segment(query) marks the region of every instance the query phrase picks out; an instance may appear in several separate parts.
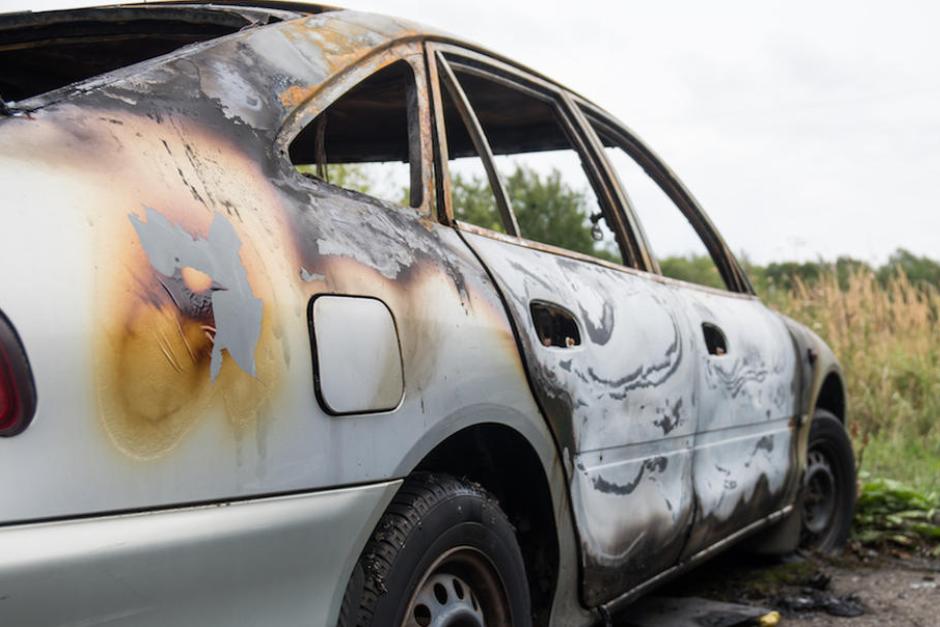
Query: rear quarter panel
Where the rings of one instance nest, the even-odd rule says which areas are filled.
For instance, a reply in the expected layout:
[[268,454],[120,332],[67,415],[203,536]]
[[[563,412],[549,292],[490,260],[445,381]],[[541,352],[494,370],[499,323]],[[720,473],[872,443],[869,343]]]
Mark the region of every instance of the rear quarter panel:
[[[0,307],[16,325],[32,361],[40,404],[34,424],[21,436],[0,440],[0,474],[29,478],[28,485],[5,494],[0,519],[14,521],[237,498],[403,477],[441,438],[471,424],[488,421],[508,423],[534,442],[547,468],[552,463],[554,447],[532,399],[506,314],[483,268],[453,231],[436,224],[420,211],[389,207],[300,178],[275,148],[276,133],[297,104],[336,69],[365,56],[404,27],[386,22],[371,30],[321,16],[304,23],[285,23],[233,36],[126,76],[82,89],[27,116],[0,121],[0,167],[5,193],[0,215]],[[315,399],[307,316],[309,299],[320,293],[366,295],[381,299],[392,311],[399,329],[405,376],[404,401],[394,412],[335,418],[324,413]],[[189,254],[211,260],[200,272],[184,272]],[[220,289],[241,299],[223,313],[216,296]]]

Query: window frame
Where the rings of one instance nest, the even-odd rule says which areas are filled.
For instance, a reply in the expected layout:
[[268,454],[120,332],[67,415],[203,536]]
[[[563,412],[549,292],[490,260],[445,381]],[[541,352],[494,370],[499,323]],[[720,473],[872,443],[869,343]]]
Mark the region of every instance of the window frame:
[[[620,202],[622,211],[627,215],[635,230],[635,237],[641,241],[650,259],[651,271],[666,280],[724,294],[755,295],[752,284],[718,231],[696,199],[676,175],[649,146],[627,127],[605,111],[579,96],[572,96],[577,109],[581,114],[584,131],[601,157]],[[618,143],[618,147],[639,165],[672,202],[675,207],[690,224],[710,255],[726,285],[724,290],[685,281],[663,275],[643,227],[617,171],[606,154],[605,148],[594,126],[599,126]]]
[[[330,76],[314,88],[311,94],[287,116],[277,133],[275,141],[275,149],[294,180],[309,185],[309,180],[297,171],[290,159],[289,148],[291,144],[305,128],[315,121],[318,115],[327,109],[355,87],[376,73],[400,61],[409,64],[414,75],[414,90],[408,91],[408,125],[411,171],[410,176],[412,200],[407,206],[373,196],[367,196],[381,203],[418,212],[423,217],[431,217],[435,201],[431,114],[428,96],[428,78],[423,43],[419,41],[408,41],[377,50]],[[420,201],[415,205],[413,196],[416,191],[420,193]]]
[[[639,247],[630,238],[616,199],[598,167],[597,157],[592,150],[568,93],[562,88],[507,63],[451,43],[428,41],[426,47],[431,99],[434,121],[434,147],[439,221],[456,228],[513,244],[618,269],[640,269],[644,267]],[[572,148],[579,157],[589,183],[610,230],[614,233],[623,262],[615,263],[587,254],[528,239],[519,234],[515,215],[507,225],[504,217],[505,234],[455,219],[453,210],[445,126],[443,116],[443,89],[449,90],[483,163],[501,215],[504,211],[500,204],[505,203],[505,209],[512,215],[511,202],[492,159],[492,153],[478,119],[459,83],[449,84],[457,79],[453,70],[455,66],[462,72],[467,72],[543,100],[553,107],[563,131],[568,136]],[[459,98],[453,94],[454,87],[459,93]]]

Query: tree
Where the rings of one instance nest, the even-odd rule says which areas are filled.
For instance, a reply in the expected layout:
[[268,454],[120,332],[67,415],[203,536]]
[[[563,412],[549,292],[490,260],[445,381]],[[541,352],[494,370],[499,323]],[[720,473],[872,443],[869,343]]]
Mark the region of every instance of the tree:
[[[518,165],[503,182],[522,234],[528,239],[561,247],[617,263],[621,261],[616,241],[597,242],[592,238],[590,216],[596,209],[589,191],[574,189],[566,183],[560,171],[555,169],[544,175],[528,167]],[[743,254],[740,258],[757,291],[766,295],[777,290],[790,291],[798,281],[811,285],[824,276],[834,273],[841,288],[846,290],[850,276],[859,272],[874,272],[883,285],[902,272],[915,285],[940,287],[940,263],[925,256],[919,256],[903,248],[898,248],[885,264],[876,269],[866,262],[847,256],[840,256],[834,261],[772,262],[763,267],[753,263]],[[452,180],[452,194],[456,215],[459,220],[500,232],[505,232],[488,180],[484,177],[455,174]],[[705,254],[660,258],[660,265],[664,275],[694,283],[722,288],[724,283],[711,258]],[[397,185],[393,182],[378,180],[366,164],[330,164],[329,168],[330,182],[338,186],[374,195],[383,190],[391,197]],[[316,176],[315,166],[299,166],[299,170],[308,175]],[[397,186],[404,205],[408,200],[408,189]]]
[[688,255],[686,256],[672,256],[663,258],[659,260],[662,273],[666,276],[697,284],[720,288],[725,288],[725,284],[718,270],[710,256],[706,255]]
[[452,199],[457,219],[475,225],[492,230],[505,233],[496,205],[494,196],[487,180],[477,175],[465,177],[457,173],[452,179]]
[[[327,182],[333,185],[365,194],[373,194],[376,184],[372,177],[363,164],[349,163],[351,164],[326,164]],[[312,164],[296,165],[297,171],[309,177],[319,178],[316,165]]]
[[544,178],[531,169],[517,166],[506,182],[507,190],[521,233],[528,239],[591,255],[595,254],[595,242],[591,235],[588,216],[586,210],[585,193],[571,188],[563,181],[561,173],[555,168]]
[[805,283],[816,282],[823,270],[820,263],[814,262],[800,262],[788,261],[786,262],[773,262],[767,265],[764,271],[768,286],[785,290],[791,290],[796,283],[797,279]]
[[865,262],[848,256],[839,256],[834,263],[823,260],[799,262],[771,262],[763,270],[767,288],[778,288],[786,291],[792,289],[796,284],[797,280],[806,284],[812,284],[819,280],[822,276],[834,273],[843,289],[847,288],[849,279],[854,274],[861,271],[872,272],[871,266]]
[[[504,183],[522,235],[528,239],[620,263],[620,254],[614,241],[596,242],[591,235],[591,226],[586,191],[573,189],[563,179],[561,172],[555,168],[545,176],[528,167],[517,165]],[[457,219],[486,228],[504,232],[493,194],[487,181],[478,176],[466,178],[456,174],[452,181],[452,195]]]
[[901,272],[914,284],[931,285],[940,289],[940,263],[924,256],[918,256],[903,248],[898,248],[890,257],[887,263],[878,269],[878,278],[883,284]]
[[836,274],[837,280],[839,285],[842,290],[848,289],[849,283],[849,279],[860,272],[873,273],[874,271],[871,265],[863,261],[847,256],[841,256],[837,258],[833,268]]

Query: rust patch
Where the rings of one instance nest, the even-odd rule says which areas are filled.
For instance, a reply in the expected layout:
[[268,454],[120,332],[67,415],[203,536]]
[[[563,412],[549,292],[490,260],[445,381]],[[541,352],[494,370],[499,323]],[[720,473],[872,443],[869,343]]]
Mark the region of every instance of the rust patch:
[[292,85],[279,93],[278,97],[282,105],[287,109],[292,109],[300,105],[310,98],[320,86],[318,85],[315,87],[302,87],[298,85]]

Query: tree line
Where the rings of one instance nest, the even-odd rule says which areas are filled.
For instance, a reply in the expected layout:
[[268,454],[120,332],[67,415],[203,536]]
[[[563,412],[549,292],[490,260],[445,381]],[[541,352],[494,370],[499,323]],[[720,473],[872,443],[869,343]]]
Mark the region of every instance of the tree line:
[[[503,181],[521,232],[526,238],[612,261],[618,261],[620,256],[608,230],[600,241],[592,237],[592,211],[596,211],[590,193],[570,187],[557,168],[545,174],[517,164]],[[871,273],[883,286],[902,274],[915,286],[930,286],[940,290],[940,262],[925,256],[919,256],[904,248],[897,248],[885,263],[877,266],[849,256],[840,256],[834,260],[792,261],[773,262],[763,265],[752,262],[744,253],[739,259],[758,292],[789,291],[798,283],[811,285],[824,277],[834,275],[844,290],[850,277],[858,272]],[[499,232],[505,232],[489,183],[483,175],[453,174],[452,179],[452,195],[457,219]],[[666,256],[658,260],[664,275],[700,284],[723,288],[723,281],[709,256],[691,254],[683,256]],[[330,165],[332,183],[368,194],[377,194],[381,185],[363,167],[355,164]],[[400,195],[407,204],[408,190],[397,187],[379,195],[389,198]]]

